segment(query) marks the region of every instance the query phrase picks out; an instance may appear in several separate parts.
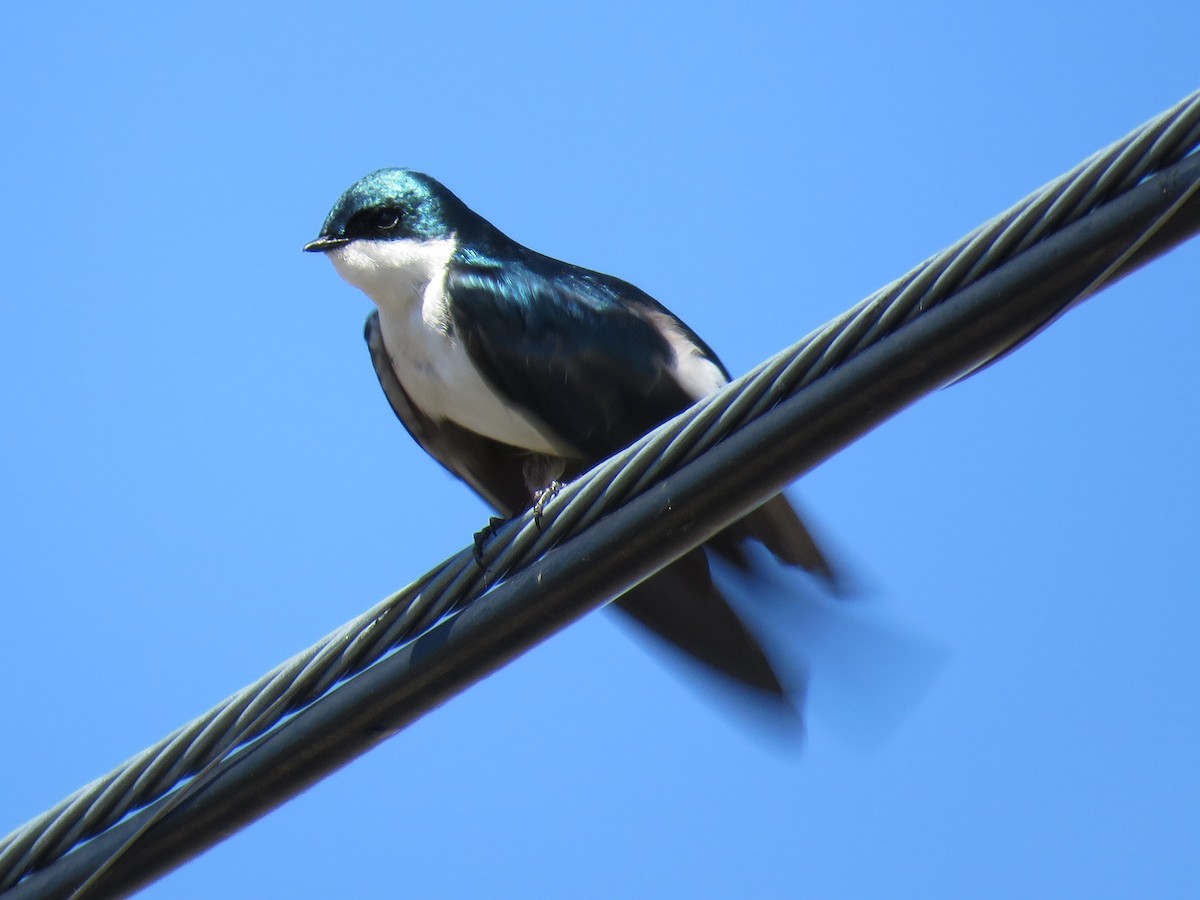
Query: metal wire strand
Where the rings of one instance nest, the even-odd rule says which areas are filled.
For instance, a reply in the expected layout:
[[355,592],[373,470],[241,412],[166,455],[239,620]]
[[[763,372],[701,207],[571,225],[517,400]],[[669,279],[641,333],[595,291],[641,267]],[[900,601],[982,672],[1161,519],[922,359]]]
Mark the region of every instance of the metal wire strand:
[[7,890],[28,874],[50,864],[136,810],[151,803],[283,720],[483,593],[500,577],[521,570],[552,546],[584,530],[598,518],[640,494],[776,404],[1044,238],[1196,150],[1200,137],[1200,95],[1199,91],[1033,194],[835,319],[563,489],[547,503],[537,524],[528,513],[501,527],[483,549],[481,569],[470,548],[461,552],[208,711],[0,840],[0,891]]

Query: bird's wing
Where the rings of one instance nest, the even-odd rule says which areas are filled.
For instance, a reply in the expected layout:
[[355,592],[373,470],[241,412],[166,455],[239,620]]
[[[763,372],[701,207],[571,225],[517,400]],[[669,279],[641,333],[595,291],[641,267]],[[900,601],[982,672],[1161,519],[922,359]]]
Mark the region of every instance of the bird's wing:
[[672,347],[641,301],[654,302],[635,288],[608,276],[554,262],[554,271],[547,271],[547,263],[530,253],[530,258],[518,257],[499,266],[459,259],[452,265],[446,283],[455,330],[476,367],[507,401],[521,408],[554,432],[554,436],[592,464],[612,454],[693,402],[674,375]]
[[[713,583],[704,552],[699,547],[618,599],[615,604],[646,628],[725,675],[772,696],[783,698],[787,694],[760,646]],[[514,457],[514,449],[446,422],[435,422],[416,408],[396,377],[381,334],[377,312],[370,313],[363,332],[379,382],[395,414],[417,443],[454,475],[460,478],[503,515],[514,515],[527,505],[528,496],[519,459]]]
[[[695,385],[681,382],[672,337],[682,335],[689,351],[714,365],[718,381],[728,377],[716,356],[690,329],[649,296],[620,280],[531,255],[500,266],[482,260],[456,259],[445,281],[454,330],[483,377],[508,401],[551,430],[555,439],[577,451],[580,466],[598,463],[699,399]],[[786,694],[762,649],[712,581],[704,553],[698,548],[618,599],[616,605],[641,624],[727,676],[777,698]],[[434,422],[416,410],[395,377],[374,316],[368,320],[367,337],[380,381],[395,412],[421,446],[506,516],[522,510],[529,502],[519,467],[496,453],[511,449],[445,422]],[[761,541],[783,561],[826,575],[830,568],[785,497],[777,497],[714,539],[710,548],[746,567],[740,545],[750,537]]]
[[528,506],[528,492],[522,472],[521,454],[516,449],[464,429],[448,421],[435,421],[422,413],[412,402],[396,377],[391,360],[384,345],[377,311],[373,311],[366,320],[364,335],[377,377],[393,411],[416,442],[453,474],[465,482],[502,515],[511,516]]
[[[625,281],[529,253],[497,266],[461,261],[452,266],[447,281],[455,327],[476,366],[505,397],[553,430],[558,438],[576,448],[589,465],[612,455],[667,419],[679,413],[729,377],[715,354],[689,327],[651,297]],[[748,564],[740,546],[748,537],[761,541],[780,561],[806,569],[837,589],[837,575],[787,498],[780,494],[718,536],[709,547],[744,569]],[[681,380],[677,350],[710,362],[716,382],[704,386]]]

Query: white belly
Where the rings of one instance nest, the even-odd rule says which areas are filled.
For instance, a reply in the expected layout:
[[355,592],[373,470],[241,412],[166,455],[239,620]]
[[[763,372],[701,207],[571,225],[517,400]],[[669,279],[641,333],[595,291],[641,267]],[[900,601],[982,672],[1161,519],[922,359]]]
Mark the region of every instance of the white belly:
[[443,289],[445,268],[455,244],[452,240],[438,241],[358,241],[328,253],[342,278],[363,290],[379,308],[381,334],[398,380],[415,405],[433,420],[449,420],[468,430],[517,447],[553,455],[574,455],[566,448],[554,442],[526,416],[506,403],[480,374],[451,328]]
[[522,414],[508,405],[483,379],[456,338],[428,325],[418,309],[400,315],[380,307],[380,321],[382,336],[398,379],[414,403],[427,415],[435,419],[448,419],[469,430],[517,447],[554,455],[562,454],[564,448],[554,445]]

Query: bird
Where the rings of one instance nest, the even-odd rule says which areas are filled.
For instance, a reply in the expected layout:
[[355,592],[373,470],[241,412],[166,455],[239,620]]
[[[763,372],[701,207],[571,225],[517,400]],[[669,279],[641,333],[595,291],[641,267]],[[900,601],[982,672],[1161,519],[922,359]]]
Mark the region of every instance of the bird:
[[[364,176],[343,192],[304,251],[325,254],[343,280],[364,292],[374,305],[363,330],[374,369],[390,407],[418,445],[507,519],[539,504],[547,495],[727,383],[731,375],[713,350],[682,320],[642,290],[621,279],[542,255],[507,236],[432,177],[407,168],[383,168]],[[711,576],[710,555],[725,559],[747,573],[760,564],[747,551],[748,542],[761,542],[780,563],[805,569],[835,589],[838,575],[789,500],[781,493],[614,601],[616,608],[666,642],[753,695],[788,702],[790,693],[773,662]]]

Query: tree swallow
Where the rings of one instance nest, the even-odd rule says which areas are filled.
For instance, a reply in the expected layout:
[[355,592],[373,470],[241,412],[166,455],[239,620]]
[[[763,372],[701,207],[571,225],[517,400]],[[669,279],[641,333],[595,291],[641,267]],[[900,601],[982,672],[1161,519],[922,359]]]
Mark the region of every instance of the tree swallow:
[[[711,349],[685,323],[644,292],[623,280],[543,256],[507,237],[432,177],[409,170],[387,167],[352,184],[332,208],[318,236],[303,249],[326,254],[344,280],[363,291],[378,308],[366,319],[365,336],[375,371],[392,409],[418,444],[506,518],[524,511],[560,479],[572,479],[727,382],[730,375]],[[834,584],[833,570],[787,499],[781,494],[617,600],[617,607],[663,638],[733,680],[782,700],[787,694],[767,656],[713,582],[706,553],[715,553],[747,572],[753,566],[742,545],[753,538],[783,562],[804,568]]]

